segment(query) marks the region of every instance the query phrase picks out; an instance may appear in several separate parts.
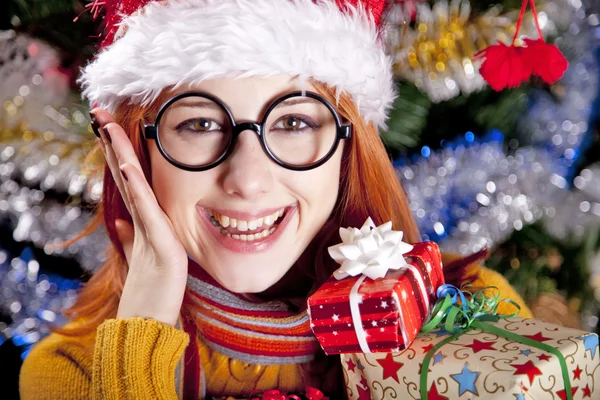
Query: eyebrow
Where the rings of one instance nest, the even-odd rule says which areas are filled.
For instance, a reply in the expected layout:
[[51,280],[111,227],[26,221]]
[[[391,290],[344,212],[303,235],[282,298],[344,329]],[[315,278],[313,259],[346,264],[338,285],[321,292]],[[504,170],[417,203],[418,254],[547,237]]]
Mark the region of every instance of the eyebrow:
[[[205,108],[216,109],[221,109],[219,105],[209,100],[201,100],[187,101],[183,100],[171,105],[172,108],[183,107]],[[278,104],[278,107],[281,106],[287,107],[292,106],[299,104],[310,103],[316,103],[317,101],[309,97],[299,97],[297,98],[291,98],[284,101]]]
[[295,97],[297,98],[292,98],[285,100],[278,105],[278,107],[282,105],[285,106],[291,106],[299,104],[310,103],[318,103],[318,101],[312,98],[308,97]]
[[177,101],[168,108],[178,108],[182,107],[199,108],[204,108],[222,110],[222,108],[217,104],[209,100],[199,100],[187,101],[183,100],[181,101]]

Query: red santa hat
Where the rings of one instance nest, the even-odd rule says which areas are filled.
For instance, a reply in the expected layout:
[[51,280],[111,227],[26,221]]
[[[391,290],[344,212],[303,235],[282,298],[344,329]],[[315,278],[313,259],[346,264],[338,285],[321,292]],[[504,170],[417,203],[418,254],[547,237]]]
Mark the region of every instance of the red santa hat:
[[169,0],[165,1],[137,0],[96,0],[93,6],[101,3],[105,8],[105,38],[97,55],[83,70],[79,80],[83,90],[83,95],[90,103],[113,111],[123,100],[148,106],[164,88],[196,83],[210,78],[227,77],[268,76],[278,74],[297,76],[301,79],[312,78],[351,95],[364,119],[383,127],[395,95],[390,58],[384,52],[381,23],[386,0]]

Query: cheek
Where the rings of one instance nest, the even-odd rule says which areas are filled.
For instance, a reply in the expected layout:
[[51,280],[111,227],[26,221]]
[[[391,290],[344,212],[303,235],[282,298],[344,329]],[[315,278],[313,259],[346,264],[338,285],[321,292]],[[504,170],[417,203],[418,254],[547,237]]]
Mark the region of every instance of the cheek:
[[335,202],[339,189],[341,169],[341,163],[344,145],[340,145],[333,157],[328,162],[322,166],[322,171],[319,167],[315,171],[314,182],[320,186],[323,193],[327,195],[330,203]]
[[307,202],[310,210],[318,209],[317,214],[328,217],[335,204],[338,195],[340,178],[340,173],[341,157],[337,154],[326,163],[316,169],[299,173],[296,172],[287,180],[292,183],[294,191]]
[[[180,185],[175,185],[167,178],[174,175],[170,169],[170,165],[157,150],[155,145],[152,145],[149,150],[150,155],[151,177],[151,185],[154,193],[159,203],[165,210],[172,201],[172,193]],[[169,190],[170,188],[174,190]]]
[[151,179],[151,186],[159,204],[167,214],[172,215],[176,209],[179,213],[189,206],[195,205],[203,196],[200,189],[209,186],[205,174],[201,172],[192,172],[183,170],[174,166],[164,159],[157,149],[150,151]]

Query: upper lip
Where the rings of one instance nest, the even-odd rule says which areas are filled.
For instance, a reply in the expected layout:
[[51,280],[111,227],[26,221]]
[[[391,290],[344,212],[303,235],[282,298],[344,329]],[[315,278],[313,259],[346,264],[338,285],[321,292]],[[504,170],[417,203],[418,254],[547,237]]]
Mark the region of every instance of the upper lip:
[[197,206],[206,211],[210,210],[222,215],[239,220],[251,221],[271,215],[280,210],[283,209],[285,210],[289,208],[294,207],[294,205],[289,205],[280,207],[248,211],[243,211],[231,209]]

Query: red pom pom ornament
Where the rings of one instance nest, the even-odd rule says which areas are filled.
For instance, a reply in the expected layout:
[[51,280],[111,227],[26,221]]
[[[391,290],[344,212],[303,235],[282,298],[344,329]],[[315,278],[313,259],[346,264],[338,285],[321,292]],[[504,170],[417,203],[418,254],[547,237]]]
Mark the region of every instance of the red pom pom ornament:
[[[532,75],[540,77],[543,81],[550,84],[554,83],[563,76],[568,67],[568,62],[557,46],[545,42],[539,25],[534,0],[523,0],[520,14],[517,23],[516,31],[510,46],[501,43],[489,47],[477,53],[474,57],[484,59],[478,71],[493,90],[500,91],[506,88],[516,88],[523,82],[528,80]],[[539,37],[538,39],[524,39],[525,46],[514,46],[518,35],[526,9],[528,1],[531,5]]]

